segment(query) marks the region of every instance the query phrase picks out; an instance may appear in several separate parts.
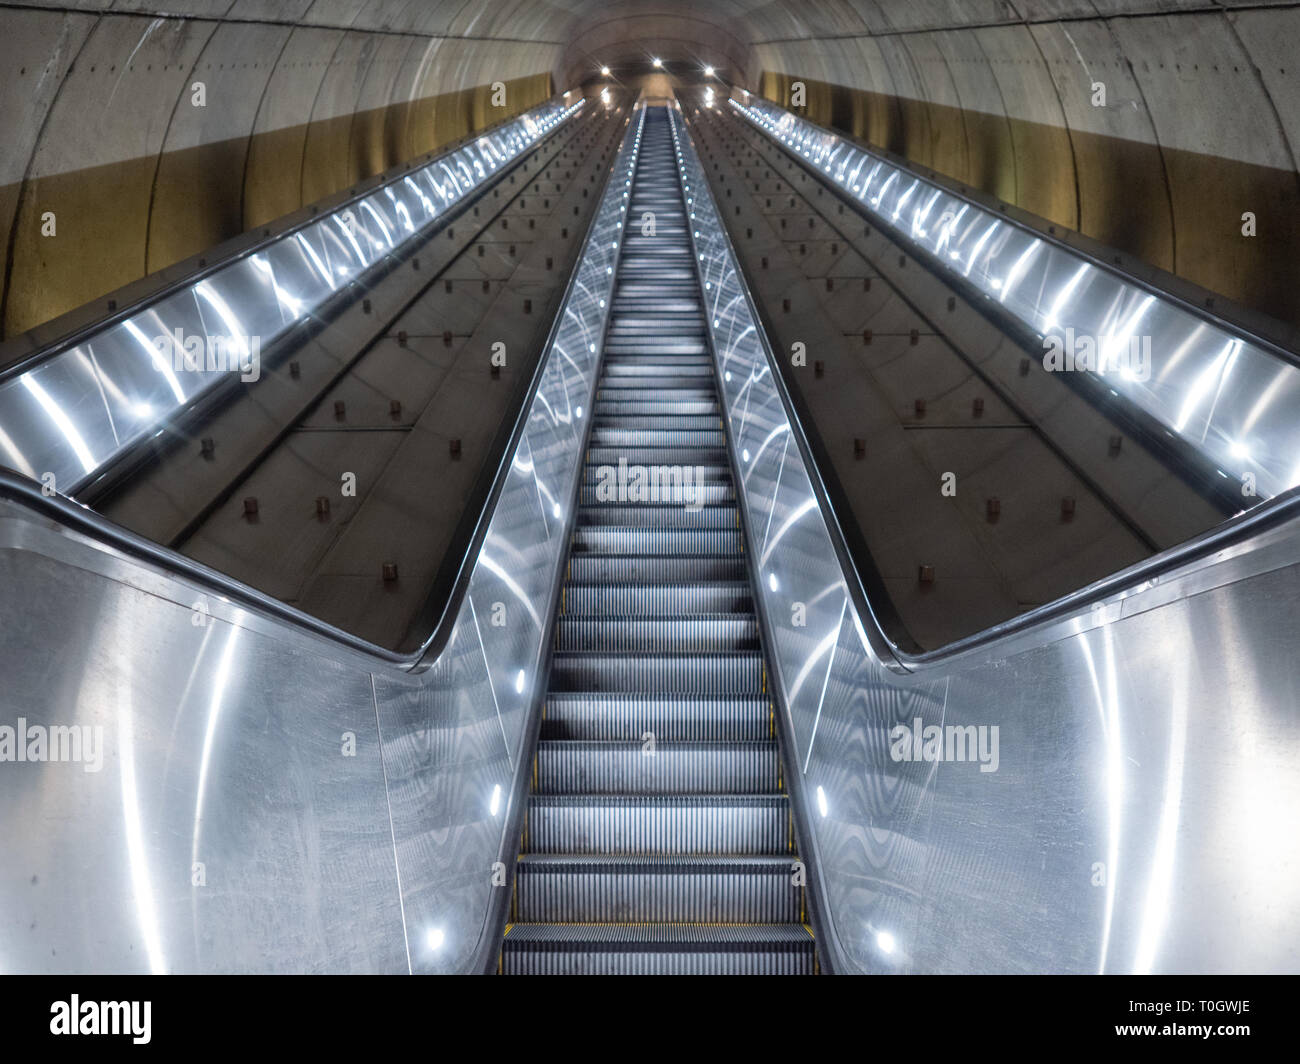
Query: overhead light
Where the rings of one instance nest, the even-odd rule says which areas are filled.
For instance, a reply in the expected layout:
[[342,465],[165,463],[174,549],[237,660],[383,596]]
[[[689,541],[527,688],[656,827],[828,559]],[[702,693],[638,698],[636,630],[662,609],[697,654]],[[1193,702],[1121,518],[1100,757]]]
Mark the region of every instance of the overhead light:
[[658,57],[654,57],[652,61],[654,67],[658,68],[662,68],[663,64],[662,59]]
[[710,65],[705,65],[704,72],[706,77],[713,77],[715,74],[715,68]]
[[608,66],[603,66],[599,69],[602,76],[607,77],[611,76],[611,68]]
[[429,950],[439,950],[445,941],[445,934],[440,928],[430,928],[426,933],[426,944]]

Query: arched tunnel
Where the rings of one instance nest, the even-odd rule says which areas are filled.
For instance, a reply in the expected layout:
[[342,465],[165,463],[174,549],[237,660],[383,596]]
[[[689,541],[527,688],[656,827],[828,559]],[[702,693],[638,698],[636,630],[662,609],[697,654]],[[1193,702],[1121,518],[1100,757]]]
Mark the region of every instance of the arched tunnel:
[[1186,0],[175,0],[17,0],[0,6],[0,239],[0,912],[0,970],[30,973],[974,974],[1296,973],[1300,964],[1300,342],[1300,4]]

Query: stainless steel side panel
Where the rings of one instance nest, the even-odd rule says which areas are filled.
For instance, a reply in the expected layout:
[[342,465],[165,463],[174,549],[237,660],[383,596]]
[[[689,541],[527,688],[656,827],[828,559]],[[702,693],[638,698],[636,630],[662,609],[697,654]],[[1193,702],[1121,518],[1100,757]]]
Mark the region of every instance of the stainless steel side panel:
[[[709,316],[776,686],[792,742],[786,761],[812,827],[811,848],[826,888],[825,921],[841,963],[860,972],[1295,972],[1300,968],[1300,520],[1261,525],[1247,540],[1154,578],[1133,577],[1112,594],[1081,597],[1078,607],[954,656],[909,660],[891,652],[870,614],[859,615],[776,382],[768,349],[693,148],[678,119],[683,179],[693,199],[695,248],[710,301]],[[1295,503],[1289,497],[1267,504],[1281,512]],[[925,748],[937,728],[944,745]]]
[[508,828],[513,783],[527,767],[526,726],[541,691],[549,628],[568,532],[625,208],[624,181],[639,142],[639,117],[629,126],[544,357],[540,377],[447,644],[418,675],[272,615],[244,608],[36,512],[23,501],[0,501],[0,972],[453,972],[472,967],[500,878],[497,863],[518,850]]

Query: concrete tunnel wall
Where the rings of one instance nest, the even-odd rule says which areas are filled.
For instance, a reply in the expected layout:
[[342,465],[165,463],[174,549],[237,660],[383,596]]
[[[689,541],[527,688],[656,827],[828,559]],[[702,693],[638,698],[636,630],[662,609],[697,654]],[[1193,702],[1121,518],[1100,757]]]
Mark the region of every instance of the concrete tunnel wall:
[[[1294,5],[1203,5],[1184,0],[975,0],[961,5],[914,0],[906,4],[811,3],[794,41],[792,24],[760,31],[749,72],[765,96],[787,105],[792,80],[807,82],[807,116],[862,138],[1290,324],[1300,326],[1300,188],[1295,157],[1300,141],[1300,10]],[[1243,236],[1243,213],[1256,215],[1257,236]],[[1105,84],[1106,106],[1093,106],[1093,84]]]
[[[0,43],[0,121],[8,137],[0,161],[0,221],[5,239],[2,335],[13,335],[189,255],[538,102],[552,91],[594,78],[603,62],[624,69],[657,54],[687,70],[712,62],[727,79],[786,104],[795,79],[808,85],[807,114],[1286,322],[1300,326],[1300,174],[1300,92],[1291,53],[1300,45],[1300,5],[1293,2],[1154,0],[474,0],[179,0],[155,12],[149,0],[66,0],[59,6],[10,0]],[[488,108],[488,86],[499,79],[509,85],[507,109]],[[191,84],[206,82],[207,107],[191,106]],[[40,235],[46,210],[58,215],[58,237]],[[1242,236],[1242,213],[1257,216],[1258,236]],[[1092,106],[1096,81],[1106,84],[1106,107]]]
[[[2,335],[10,337],[217,243],[537,104],[552,93],[550,68],[556,49],[546,3],[491,4],[516,36],[502,39],[491,18],[475,21],[460,4],[291,0],[181,0],[157,15],[146,3],[76,0],[58,7],[6,7],[0,44],[0,124],[7,134],[0,158],[0,228],[4,241]],[[490,106],[493,81],[506,82],[506,108]],[[194,106],[193,83],[203,82],[207,106]],[[55,212],[55,236],[42,235],[45,212]]]

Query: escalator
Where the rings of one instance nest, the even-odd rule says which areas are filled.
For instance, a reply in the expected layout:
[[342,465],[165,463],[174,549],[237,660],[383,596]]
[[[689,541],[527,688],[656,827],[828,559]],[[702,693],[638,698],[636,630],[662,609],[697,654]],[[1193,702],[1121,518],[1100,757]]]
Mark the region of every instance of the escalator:
[[[877,592],[859,569],[801,420],[725,221],[740,197],[721,179],[715,203],[690,125],[676,109],[638,106],[620,121],[613,160],[592,173],[594,215],[446,597],[413,651],[384,648],[130,531],[28,476],[0,468],[0,833],[7,845],[0,871],[0,955],[7,970],[36,972],[827,973],[1294,971],[1297,837],[1285,813],[1298,805],[1300,489],[1288,489],[1209,531],[964,641],[919,655],[891,642]],[[1208,324],[1181,364],[1196,401],[1255,415],[1289,388],[1294,364],[1276,358],[1264,383],[1234,372]],[[98,407],[23,385],[84,442]],[[40,420],[0,419],[0,431],[43,439]],[[373,565],[348,586],[394,591]],[[1294,454],[1273,428],[1260,455]]]
[[802,886],[737,503],[667,114],[655,107],[647,115],[616,282],[555,641],[511,918],[504,940],[500,969],[507,974],[809,974],[817,967],[812,932],[805,924]]

